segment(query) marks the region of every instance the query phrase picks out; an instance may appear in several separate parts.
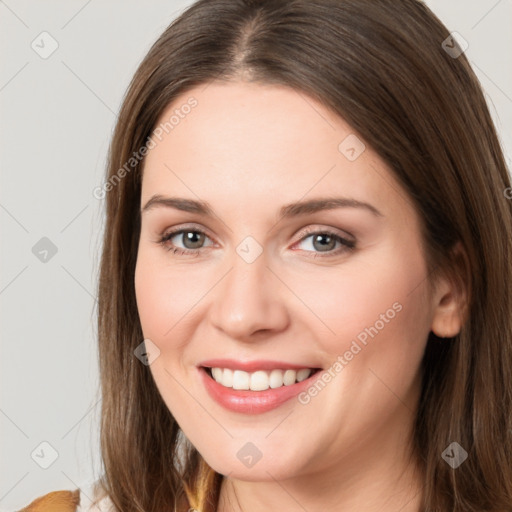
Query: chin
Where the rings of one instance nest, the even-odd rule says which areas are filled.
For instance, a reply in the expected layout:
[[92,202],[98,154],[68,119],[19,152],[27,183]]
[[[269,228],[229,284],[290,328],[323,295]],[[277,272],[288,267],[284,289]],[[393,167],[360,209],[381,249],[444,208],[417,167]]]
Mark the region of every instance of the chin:
[[269,455],[265,456],[265,453],[261,453],[260,459],[255,449],[248,442],[245,446],[243,443],[241,449],[237,447],[233,458],[226,458],[225,454],[229,450],[224,450],[224,456],[220,457],[215,455],[211,456],[203,456],[209,466],[219,473],[238,480],[259,482],[266,481],[285,480],[297,476],[298,466],[296,459],[281,456],[278,449],[268,449]]

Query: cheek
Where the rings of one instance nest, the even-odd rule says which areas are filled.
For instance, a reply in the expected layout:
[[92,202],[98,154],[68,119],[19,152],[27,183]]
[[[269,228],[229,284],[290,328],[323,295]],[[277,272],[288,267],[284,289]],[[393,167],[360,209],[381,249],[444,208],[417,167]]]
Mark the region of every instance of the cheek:
[[179,304],[176,295],[176,289],[166,286],[166,282],[162,275],[158,276],[145,261],[144,258],[139,256],[135,274],[135,286],[137,306],[143,332],[145,338],[149,338],[158,343],[172,326],[171,321],[172,319],[170,307],[174,304]]
[[162,261],[161,255],[155,255],[144,248],[140,248],[135,273],[135,288],[138,311],[144,336],[151,339],[158,344],[161,350],[165,350],[173,339],[178,339],[177,332],[184,327],[189,318],[193,313],[194,307],[200,300],[204,292],[200,279],[191,273],[184,272],[183,268],[167,266]]
[[162,264],[162,260],[153,251],[140,247],[134,278],[137,306],[144,339],[149,339],[156,344],[160,351],[159,357],[151,363],[150,370],[163,399],[167,406],[173,413],[187,410],[187,395],[183,393],[180,383],[183,377],[176,379],[178,366],[182,366],[183,349],[191,335],[189,331],[193,318],[194,306],[202,296],[197,284],[184,277],[185,273]]
[[[362,428],[372,433],[398,412],[403,412],[403,402],[412,410],[416,399],[418,373],[429,329],[429,308],[425,292],[426,270],[420,249],[406,252],[395,250],[381,251],[363,262],[351,266],[350,271],[340,271],[337,277],[323,280],[320,287],[310,288],[308,299],[317,304],[315,312],[332,331],[316,338],[325,357],[327,370],[321,378],[326,384],[312,385],[301,398],[303,404],[322,414],[326,425],[332,425],[325,437],[327,443],[333,444],[343,438],[351,439],[356,447],[366,439],[361,434]],[[354,420],[349,425],[343,421],[348,416]],[[302,293],[306,293],[307,287],[303,282]]]
[[415,250],[401,251],[390,246],[375,251],[337,268],[321,269],[308,277],[294,276],[294,292],[301,297],[313,314],[304,316],[310,327],[315,323],[324,335],[320,335],[323,351],[333,355],[342,353],[350,348],[351,342],[356,339],[361,341],[387,338],[390,343],[400,344],[405,338],[416,339],[418,334],[428,330],[429,309],[424,292],[426,269],[420,249]]

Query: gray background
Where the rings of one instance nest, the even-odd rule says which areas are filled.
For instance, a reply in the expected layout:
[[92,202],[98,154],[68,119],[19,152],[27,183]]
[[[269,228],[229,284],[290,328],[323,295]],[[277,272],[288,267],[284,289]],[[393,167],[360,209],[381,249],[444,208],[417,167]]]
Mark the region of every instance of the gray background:
[[[53,490],[85,486],[99,476],[98,425],[99,405],[96,338],[95,334],[96,282],[103,221],[102,201],[94,198],[91,191],[102,183],[107,148],[123,94],[137,66],[155,39],[191,1],[91,0],[69,1],[0,0],[0,33],[2,53],[0,76],[0,110],[1,183],[0,200],[1,250],[0,298],[2,347],[0,362],[1,393],[0,412],[1,445],[0,468],[0,510],[11,510],[28,504],[34,497]],[[427,3],[451,31],[458,31],[470,45],[466,52],[484,88],[507,156],[512,154],[512,0],[432,0]],[[59,47],[48,56],[53,44]]]

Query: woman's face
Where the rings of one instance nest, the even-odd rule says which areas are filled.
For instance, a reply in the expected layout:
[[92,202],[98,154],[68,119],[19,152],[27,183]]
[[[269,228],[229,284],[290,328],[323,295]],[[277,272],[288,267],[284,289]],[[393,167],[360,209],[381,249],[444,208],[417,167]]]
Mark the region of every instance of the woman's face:
[[[390,454],[400,457],[413,421],[420,381],[419,368],[429,331],[439,314],[437,293],[427,294],[427,271],[421,243],[419,218],[407,196],[383,161],[361,141],[348,124],[311,98],[290,88],[237,82],[215,83],[188,91],[165,110],[146,158],[141,193],[142,221],[135,280],[138,309],[149,352],[157,356],[149,367],[164,401],[188,438],[212,467],[220,473],[245,480],[287,479],[331,470],[344,472],[347,479],[360,467],[376,466]],[[220,382],[214,381],[206,367],[220,368],[212,371]],[[181,231],[161,242],[171,231]],[[308,370],[321,369],[308,377]]]

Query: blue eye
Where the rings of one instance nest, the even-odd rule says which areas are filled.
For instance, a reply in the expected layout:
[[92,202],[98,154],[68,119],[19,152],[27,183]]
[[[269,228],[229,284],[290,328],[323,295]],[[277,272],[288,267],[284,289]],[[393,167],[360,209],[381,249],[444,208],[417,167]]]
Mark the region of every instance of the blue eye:
[[[157,242],[174,254],[189,256],[197,256],[208,248],[203,245],[206,240],[211,240],[202,230],[181,228],[176,230],[165,233]],[[339,255],[344,252],[355,250],[355,241],[344,238],[336,233],[328,230],[317,230],[319,231],[307,232],[296,245],[300,244],[311,238],[309,246],[312,250],[300,249],[307,253],[314,253],[309,257],[330,257]],[[181,242],[184,247],[178,247],[171,241],[181,235]]]
[[[205,238],[209,238],[203,231],[194,229],[181,229],[179,230],[172,231],[163,235],[159,241],[167,250],[171,251],[175,254],[184,255],[189,255],[193,254],[198,255],[205,247],[196,247],[195,245],[204,243]],[[169,241],[181,234],[181,239],[183,244],[190,244],[193,246],[183,248],[177,247]]]
[[[348,250],[353,250],[355,247],[355,242],[342,237],[336,233],[329,231],[315,231],[303,237],[299,243],[303,243],[310,238],[311,240],[307,245],[314,250],[306,252],[314,252],[313,257],[318,257],[331,256],[338,255]],[[336,249],[336,244],[339,247]]]

